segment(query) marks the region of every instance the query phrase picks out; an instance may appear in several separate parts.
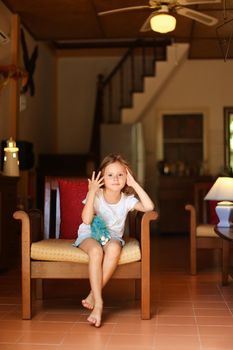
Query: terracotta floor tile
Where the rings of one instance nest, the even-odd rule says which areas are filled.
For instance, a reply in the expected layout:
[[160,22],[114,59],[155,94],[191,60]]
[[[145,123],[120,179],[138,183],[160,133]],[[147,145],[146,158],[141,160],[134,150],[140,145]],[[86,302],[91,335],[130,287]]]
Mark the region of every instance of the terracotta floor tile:
[[169,316],[171,315],[172,317],[173,315],[180,316],[194,316],[194,312],[192,307],[183,307],[179,306],[181,307],[162,307],[164,308],[159,307],[158,310],[158,315]]
[[88,343],[81,344],[77,342],[76,344],[62,344],[57,347],[56,350],[106,350],[106,345],[104,345],[97,343],[95,346],[91,341],[88,345]]
[[7,331],[30,331],[32,328],[32,321],[28,320],[24,321],[20,320],[0,320],[0,333],[6,330]]
[[166,335],[160,335],[156,336],[155,342],[155,346],[159,349],[163,349],[167,347],[171,347],[171,344],[173,344],[173,349],[182,350],[180,349],[185,350],[195,348],[200,348],[200,344],[199,339],[197,336],[185,336],[175,335],[177,336],[171,335]]
[[232,315],[229,309],[207,309],[203,308],[199,309],[198,308],[194,308],[194,312],[196,316],[207,316],[224,317],[228,317],[232,316]]
[[0,310],[0,320],[2,320],[6,317],[7,313],[6,311],[2,311],[2,313]]
[[53,345],[45,344],[47,345],[39,344],[14,344],[6,345],[6,343],[2,349],[0,343],[0,350],[56,350],[58,349],[57,345]]
[[126,346],[124,347],[128,346],[135,347],[135,346],[144,348],[145,347],[152,347],[154,344],[154,335],[136,334],[133,335],[133,336],[129,334],[124,334],[118,335],[111,335],[108,344],[108,346],[113,346],[111,345],[118,346],[118,349],[121,349],[121,347]]
[[[95,332],[95,334],[87,333],[83,334],[71,333],[66,334],[63,339],[62,344],[63,345],[75,345],[79,347],[82,346],[83,349],[85,349],[92,346],[92,349],[103,349],[104,347],[107,343],[109,341],[110,335],[97,333]],[[95,330],[93,326],[93,331],[95,331]]]
[[0,343],[15,343],[21,338],[22,334],[23,333],[19,331],[3,330],[0,329]]
[[[233,336],[233,325],[231,326],[205,326],[199,325],[198,327],[199,333],[200,335],[207,336]],[[233,349],[233,346],[232,347]]]
[[44,321],[65,322],[75,322],[79,321],[80,317],[80,314],[72,313],[44,313],[44,315],[39,318],[40,321]]
[[112,334],[114,329],[115,325],[114,323],[105,323],[103,322],[101,327],[100,328],[96,328],[92,326],[87,322],[78,322],[73,324],[69,332],[70,333],[85,334],[83,333],[100,334]]
[[0,312],[8,312],[16,310],[17,305],[16,307],[16,305],[8,304],[0,304]]
[[208,302],[206,303],[211,302],[223,302],[224,300],[222,296],[222,295],[218,294],[220,295],[195,295],[191,297],[193,302]]
[[181,301],[183,300],[177,301],[171,301],[161,300],[160,302],[159,300],[159,305],[156,306],[159,306],[161,308],[170,308],[174,307],[179,308],[177,307],[185,308],[189,307],[191,308],[193,307],[193,303],[192,300],[186,301]]
[[196,320],[195,317],[175,316],[163,316],[159,315],[157,320],[157,324],[160,325],[194,325],[196,324]]
[[[229,303],[227,307],[227,305],[224,301],[214,302],[208,302],[198,301],[194,301],[193,303],[193,307],[196,309],[203,309],[201,308],[208,309],[228,309]],[[233,306],[233,303],[232,304]]]
[[218,336],[220,337],[212,336],[200,336],[202,349],[207,349],[211,348],[221,350],[232,350],[233,348],[233,335],[231,336]]
[[151,346],[144,346],[146,345],[138,346],[135,345],[131,346],[129,345],[125,346],[121,345],[119,349],[119,345],[115,345],[111,344],[112,345],[107,345],[105,349],[106,350],[154,350],[155,348]]
[[224,300],[227,302],[233,302],[233,294],[227,295],[229,294],[224,294],[226,295],[223,295]]
[[141,334],[148,335],[155,335],[156,325],[150,322],[144,321],[143,321],[139,323],[126,323],[128,324],[122,323],[117,323],[114,328],[113,330],[113,334],[119,334],[121,337],[121,334],[127,334],[136,335],[134,334],[143,335]]
[[189,335],[193,335],[197,336],[198,334],[198,329],[196,325],[162,325],[158,324],[155,329],[156,336],[159,335],[181,335],[185,336]]
[[198,325],[225,325],[232,326],[233,324],[233,318],[231,317],[220,317],[202,316],[198,316],[200,317],[196,317],[196,321]]
[[21,344],[39,344],[44,345],[49,344],[54,345],[59,344],[62,342],[65,333],[61,332],[56,333],[52,332],[22,332],[20,339],[19,338],[17,342]]

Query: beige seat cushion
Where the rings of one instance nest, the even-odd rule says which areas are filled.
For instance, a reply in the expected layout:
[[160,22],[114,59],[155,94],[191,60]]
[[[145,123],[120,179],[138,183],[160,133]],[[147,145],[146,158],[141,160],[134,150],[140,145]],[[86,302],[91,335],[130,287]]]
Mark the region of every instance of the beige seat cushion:
[[[72,243],[74,242],[73,240],[57,239],[49,239],[47,240],[42,240],[38,242],[32,243],[31,248],[31,258],[35,260],[52,261],[65,261],[83,263],[88,263],[88,255],[83,251],[79,248],[73,246]],[[141,260],[141,254],[140,250],[139,243],[136,239],[131,238],[127,240],[125,245],[122,250],[119,262],[119,264],[124,264]]]
[[201,224],[203,225],[198,225],[196,231],[196,235],[199,237],[208,237],[219,238],[219,236],[215,233],[214,229],[214,225],[208,224]]

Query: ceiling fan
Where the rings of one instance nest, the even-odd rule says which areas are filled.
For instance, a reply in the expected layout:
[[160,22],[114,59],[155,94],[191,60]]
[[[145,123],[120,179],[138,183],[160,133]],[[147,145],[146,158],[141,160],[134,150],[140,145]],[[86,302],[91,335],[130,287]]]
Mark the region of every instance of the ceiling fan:
[[[176,13],[194,20],[208,26],[213,26],[218,23],[218,19],[195,10],[184,7],[187,5],[193,5],[220,3],[222,0],[149,0],[149,5],[136,6],[121,8],[105,11],[99,12],[98,15],[100,16],[123,12],[131,11],[133,10],[150,9],[153,11],[145,21],[140,29],[141,32],[144,32],[152,30],[164,33],[174,30],[176,25],[176,19],[171,15]],[[161,27],[153,27],[153,22],[163,18],[164,22],[163,23],[167,24],[169,20],[172,22],[169,30],[160,31]],[[161,26],[161,23],[158,25]]]

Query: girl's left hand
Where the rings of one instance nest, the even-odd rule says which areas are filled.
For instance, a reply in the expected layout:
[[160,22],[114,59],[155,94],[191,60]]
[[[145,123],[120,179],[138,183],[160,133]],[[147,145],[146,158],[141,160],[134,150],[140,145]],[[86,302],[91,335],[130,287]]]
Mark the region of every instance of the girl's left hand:
[[130,172],[129,171],[127,167],[126,170],[127,175],[126,179],[126,182],[128,186],[135,187],[133,186],[137,183],[136,182],[134,178]]

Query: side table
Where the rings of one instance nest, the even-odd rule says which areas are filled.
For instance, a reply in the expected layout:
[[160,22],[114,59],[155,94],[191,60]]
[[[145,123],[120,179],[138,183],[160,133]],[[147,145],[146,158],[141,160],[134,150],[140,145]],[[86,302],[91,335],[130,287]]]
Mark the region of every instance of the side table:
[[223,266],[222,265],[223,273],[225,276],[224,280],[228,281],[228,279],[229,273],[231,277],[233,277],[232,273],[230,270],[230,248],[232,244],[233,240],[233,227],[221,227],[215,226],[214,229],[215,233],[221,238],[222,238],[223,250],[222,262]]

